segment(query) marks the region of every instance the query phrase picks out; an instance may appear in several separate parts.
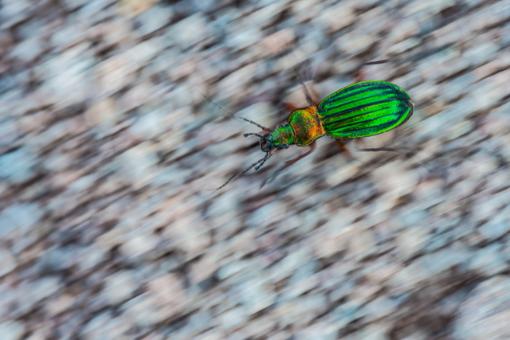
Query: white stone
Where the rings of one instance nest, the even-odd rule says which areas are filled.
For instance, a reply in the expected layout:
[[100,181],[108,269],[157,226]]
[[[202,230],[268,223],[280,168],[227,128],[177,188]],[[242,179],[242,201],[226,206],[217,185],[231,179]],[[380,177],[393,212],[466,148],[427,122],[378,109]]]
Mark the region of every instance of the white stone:
[[39,220],[43,215],[43,211],[39,205],[34,203],[22,203],[18,204],[14,204],[9,206],[0,213],[0,236],[5,237],[10,236],[23,235],[29,233],[32,229],[36,227]]
[[251,315],[255,314],[261,311],[270,306],[274,303],[275,295],[273,291],[269,287],[269,286],[261,282],[255,282],[252,284],[245,284],[242,291],[242,300],[248,314]]
[[428,236],[429,230],[424,227],[420,226],[406,228],[397,234],[398,253],[402,254],[402,258],[408,258],[421,251],[424,249],[425,242],[428,240]]
[[458,309],[459,315],[455,321],[453,333],[456,338],[475,339],[506,339],[510,338],[510,329],[508,326],[508,320],[510,320],[510,279],[505,276],[497,276],[483,282],[474,289],[468,298]]
[[247,321],[247,317],[243,309],[241,308],[233,308],[235,309],[228,310],[228,311],[221,314],[220,318],[222,327],[228,330],[230,329],[234,329],[241,326]]
[[382,192],[387,193],[391,193],[394,197],[398,197],[413,192],[418,182],[418,178],[416,172],[414,171],[407,170],[405,164],[401,161],[393,161],[375,169],[371,174],[375,178],[375,182]]
[[203,15],[198,13],[184,19],[173,25],[171,30],[169,31],[170,39],[174,41],[177,45],[183,48],[187,48],[192,45],[196,44],[202,40],[207,36],[207,22]]
[[508,266],[505,261],[505,257],[501,255],[505,251],[500,245],[496,244],[491,244],[491,245],[476,251],[472,261],[469,266],[473,270],[479,273],[482,273],[487,276],[493,276],[503,271],[508,268]]
[[23,299],[29,304],[34,304],[44,299],[49,297],[55,293],[61,288],[61,284],[59,279],[55,277],[46,277],[23,285]]
[[189,301],[181,280],[176,274],[165,274],[149,281],[148,286],[149,290],[155,297],[166,312],[172,315],[181,311]]
[[96,75],[104,95],[107,96],[114,94],[123,87],[134,82],[134,74],[137,65],[131,59],[128,52],[116,54],[105,60],[97,66],[95,67]]
[[122,302],[132,296],[134,292],[138,286],[135,280],[134,273],[127,271],[120,271],[115,273],[108,276],[103,293],[110,303],[115,305]]
[[0,155],[0,178],[1,180],[15,183],[19,183],[27,180],[35,173],[33,168],[36,164],[36,160],[32,152],[27,148],[21,148],[14,151]]
[[107,311],[97,315],[85,324],[81,331],[81,333],[85,340],[92,340],[105,337],[106,333],[108,338],[122,339],[127,339],[127,336],[130,326],[129,320],[123,315],[113,316],[111,312]]
[[16,260],[10,251],[2,247],[0,249],[0,263],[2,264],[0,267],[0,277],[10,272],[16,268]]
[[126,256],[130,258],[136,258],[145,255],[155,249],[159,240],[154,235],[148,234],[139,233],[135,233],[129,237],[121,247],[121,252]]
[[319,14],[315,20],[319,23],[323,24],[330,32],[335,32],[351,25],[355,22],[356,16],[352,7],[351,6],[347,6],[342,2],[338,4],[327,8]]
[[22,336],[25,332],[25,327],[22,323],[11,321],[6,321],[1,323],[0,324],[0,332],[2,340],[18,340],[22,339]]
[[[48,78],[44,85],[44,89],[49,97],[57,101],[62,107],[73,104],[82,102],[88,98],[90,92],[93,88],[92,81],[89,70],[92,66],[94,61],[90,53],[86,49],[87,45],[83,43],[61,53],[48,60],[45,64],[45,68]],[[69,89],[73,89],[71,92]]]
[[337,335],[339,330],[339,327],[333,323],[327,322],[317,322],[307,327],[298,333],[296,335],[296,339],[301,340],[315,339],[320,340],[333,340],[337,339]]

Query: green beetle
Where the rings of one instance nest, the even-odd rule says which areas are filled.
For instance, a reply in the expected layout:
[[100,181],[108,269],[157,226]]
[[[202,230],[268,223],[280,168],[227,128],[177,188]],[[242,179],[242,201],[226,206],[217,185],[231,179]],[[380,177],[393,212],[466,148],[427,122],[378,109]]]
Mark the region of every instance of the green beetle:
[[[237,177],[254,168],[258,170],[271,156],[274,151],[287,148],[292,145],[303,146],[313,146],[314,141],[321,137],[326,135],[336,139],[352,139],[372,136],[387,132],[405,123],[411,116],[413,112],[413,105],[409,95],[400,87],[390,82],[378,80],[368,80],[354,83],[330,94],[316,104],[305,86],[308,101],[313,105],[293,110],[290,114],[286,123],[272,130],[264,127],[250,120],[241,118],[265,130],[266,134],[248,133],[243,136],[255,136],[259,138],[261,150],[265,153],[264,157],[239,174],[232,176],[221,188]],[[290,161],[287,165],[292,164],[313,150],[313,149],[294,160]]]

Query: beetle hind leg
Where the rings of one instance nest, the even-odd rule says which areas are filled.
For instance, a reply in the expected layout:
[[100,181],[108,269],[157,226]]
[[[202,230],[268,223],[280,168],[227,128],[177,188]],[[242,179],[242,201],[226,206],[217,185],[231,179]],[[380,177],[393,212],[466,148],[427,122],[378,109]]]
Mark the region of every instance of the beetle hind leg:
[[375,60],[363,63],[364,64],[361,64],[355,72],[354,79],[355,77],[355,82],[359,82],[367,79],[366,78],[363,68],[368,65],[374,65],[386,63],[390,61],[391,60],[385,59],[381,59],[383,60]]
[[344,140],[339,139],[335,139],[335,143],[340,151],[341,154],[345,154],[347,158],[351,160],[354,159],[354,158],[351,152],[347,146],[347,142]]

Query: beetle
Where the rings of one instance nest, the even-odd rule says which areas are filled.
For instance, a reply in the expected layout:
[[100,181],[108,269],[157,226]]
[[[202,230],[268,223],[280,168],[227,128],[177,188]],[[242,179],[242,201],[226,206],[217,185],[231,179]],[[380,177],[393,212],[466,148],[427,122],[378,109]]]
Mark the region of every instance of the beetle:
[[[259,160],[243,171],[230,177],[218,190],[224,187],[231,181],[252,169],[259,170],[275,151],[285,149],[292,145],[301,147],[310,146],[310,150],[298,157],[287,162],[285,167],[289,166],[313,151],[316,139],[326,136],[336,139],[353,139],[373,136],[387,132],[405,123],[413,115],[413,104],[409,95],[399,86],[391,82],[380,80],[367,80],[353,83],[330,94],[319,101],[315,100],[307,87],[304,87],[309,106],[294,109],[288,117],[287,122],[272,130],[246,118],[242,119],[261,128],[266,133],[245,133],[244,137],[253,136],[258,137],[261,151],[265,153],[264,157]],[[366,149],[370,151],[377,151],[378,149]]]

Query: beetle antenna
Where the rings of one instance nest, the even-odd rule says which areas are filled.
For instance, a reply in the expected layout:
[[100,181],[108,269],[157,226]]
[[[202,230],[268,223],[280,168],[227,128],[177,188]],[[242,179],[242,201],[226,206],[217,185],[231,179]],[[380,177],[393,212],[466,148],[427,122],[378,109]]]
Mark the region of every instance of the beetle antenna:
[[[258,127],[267,132],[271,132],[271,129],[268,128],[263,126],[262,125],[255,122],[246,118],[239,116],[234,116],[237,118],[241,119]],[[221,105],[207,98],[205,95],[201,94],[202,98],[213,105],[217,108],[223,111],[225,111],[225,108]]]
[[263,138],[265,137],[257,133],[246,133],[242,135],[245,137],[254,136],[255,136],[261,139],[265,139]]
[[243,175],[249,171],[253,168],[258,171],[263,164],[270,158],[271,155],[268,151],[265,156],[252,164],[247,168],[241,172],[233,175],[223,184],[219,187],[216,189],[218,190],[222,189],[224,187],[232,181]]
[[267,132],[269,132],[272,130],[259,124],[253,121],[243,117],[236,117],[241,119],[256,126]]

